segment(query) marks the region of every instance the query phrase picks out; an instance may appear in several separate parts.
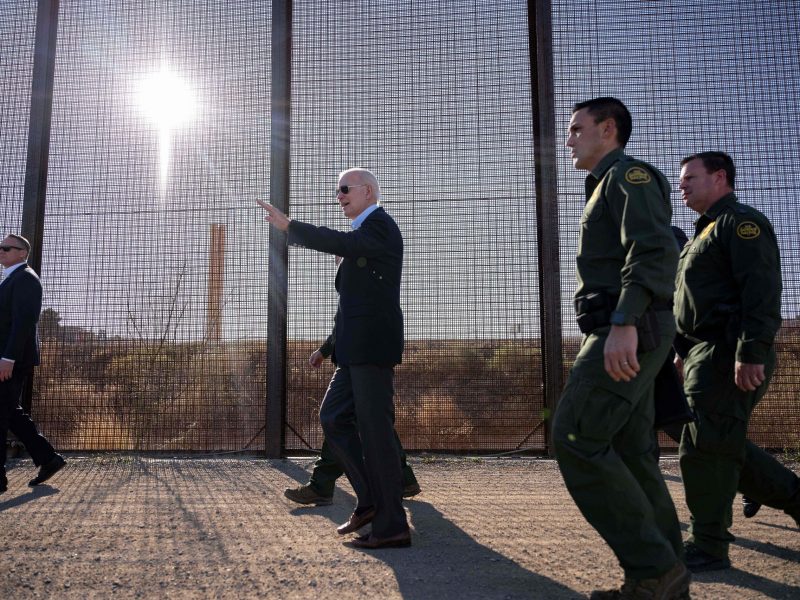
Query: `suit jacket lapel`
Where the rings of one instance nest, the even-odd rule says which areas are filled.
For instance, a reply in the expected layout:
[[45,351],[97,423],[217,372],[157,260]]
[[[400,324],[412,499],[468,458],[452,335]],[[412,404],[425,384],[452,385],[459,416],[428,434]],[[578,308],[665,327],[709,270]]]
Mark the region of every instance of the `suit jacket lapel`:
[[0,286],[4,285],[12,279],[19,273],[23,271],[28,268],[27,262],[16,268],[11,274],[4,277],[0,282]]

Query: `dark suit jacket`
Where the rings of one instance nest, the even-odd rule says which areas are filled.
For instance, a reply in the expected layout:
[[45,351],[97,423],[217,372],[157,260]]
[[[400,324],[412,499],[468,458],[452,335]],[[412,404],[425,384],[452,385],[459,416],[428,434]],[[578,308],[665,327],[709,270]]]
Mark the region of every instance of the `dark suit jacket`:
[[39,278],[31,268],[26,265],[16,268],[0,285],[0,358],[7,358],[15,360],[15,368],[26,368],[39,364],[39,343],[37,327],[42,304],[42,288]]
[[400,305],[400,291],[403,251],[403,239],[397,224],[381,207],[367,217],[359,229],[347,233],[292,220],[289,226],[289,243],[296,244],[343,258],[337,271],[335,283],[339,296],[334,332],[329,340],[333,340],[333,361],[342,366],[362,364],[392,366],[400,363],[403,349],[403,317]]

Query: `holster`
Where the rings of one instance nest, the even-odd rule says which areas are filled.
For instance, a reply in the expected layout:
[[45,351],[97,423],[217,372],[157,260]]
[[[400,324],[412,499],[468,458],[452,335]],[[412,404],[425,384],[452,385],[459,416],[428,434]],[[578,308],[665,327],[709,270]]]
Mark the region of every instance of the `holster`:
[[[599,292],[594,292],[583,296],[576,297],[574,301],[577,323],[582,333],[588,334],[597,329],[609,325],[611,313],[615,310],[620,296]],[[648,352],[657,348],[660,342],[660,329],[656,312],[663,310],[671,310],[672,306],[671,300],[654,300],[642,316],[637,319],[635,325],[637,330],[638,344],[638,349],[643,352]]]
[[656,349],[660,343],[660,328],[657,317],[656,311],[651,306],[636,322],[637,335],[638,339],[638,350],[644,352],[649,352]]
[[576,297],[574,303],[577,323],[581,332],[587,334],[601,327],[608,326],[611,312],[616,308],[617,300],[612,295],[601,292],[594,292],[584,296]]
[[697,417],[689,405],[679,376],[673,361],[672,353],[670,353],[654,381],[654,399],[655,411],[654,428],[661,429],[670,425],[681,425],[696,421]]
[[686,358],[691,348],[697,343],[693,340],[680,333],[677,333],[673,342],[673,348],[675,352],[682,360]]

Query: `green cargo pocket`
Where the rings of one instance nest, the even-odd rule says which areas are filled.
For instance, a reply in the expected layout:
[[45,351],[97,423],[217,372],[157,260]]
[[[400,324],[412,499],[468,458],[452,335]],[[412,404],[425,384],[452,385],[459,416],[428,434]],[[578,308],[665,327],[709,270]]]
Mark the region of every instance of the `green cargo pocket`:
[[632,411],[632,404],[623,397],[597,386],[595,382],[587,378],[573,376],[569,378],[563,393],[556,416],[556,435],[570,442],[575,442],[582,438],[590,440],[600,440],[610,442],[611,438],[628,422]]

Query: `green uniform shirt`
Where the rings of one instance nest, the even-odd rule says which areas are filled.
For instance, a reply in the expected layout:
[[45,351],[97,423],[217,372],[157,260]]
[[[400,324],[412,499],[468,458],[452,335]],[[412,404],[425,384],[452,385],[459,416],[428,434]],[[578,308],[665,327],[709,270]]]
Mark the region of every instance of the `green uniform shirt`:
[[582,216],[579,242],[576,260],[578,284],[576,298],[597,291],[620,297],[615,310],[624,314],[629,324],[644,313],[653,300],[670,300],[674,289],[674,278],[678,254],[671,226],[670,186],[663,174],[650,165],[627,156],[622,149],[617,149],[605,156],[585,179],[587,202]]
[[675,315],[678,332],[701,341],[712,341],[736,338],[736,360],[746,363],[764,364],[781,323],[780,304],[782,286],[779,253],[776,236],[768,219],[756,209],[738,202],[736,194],[730,193],[719,200],[696,221],[694,238],[682,251],[676,280]]

